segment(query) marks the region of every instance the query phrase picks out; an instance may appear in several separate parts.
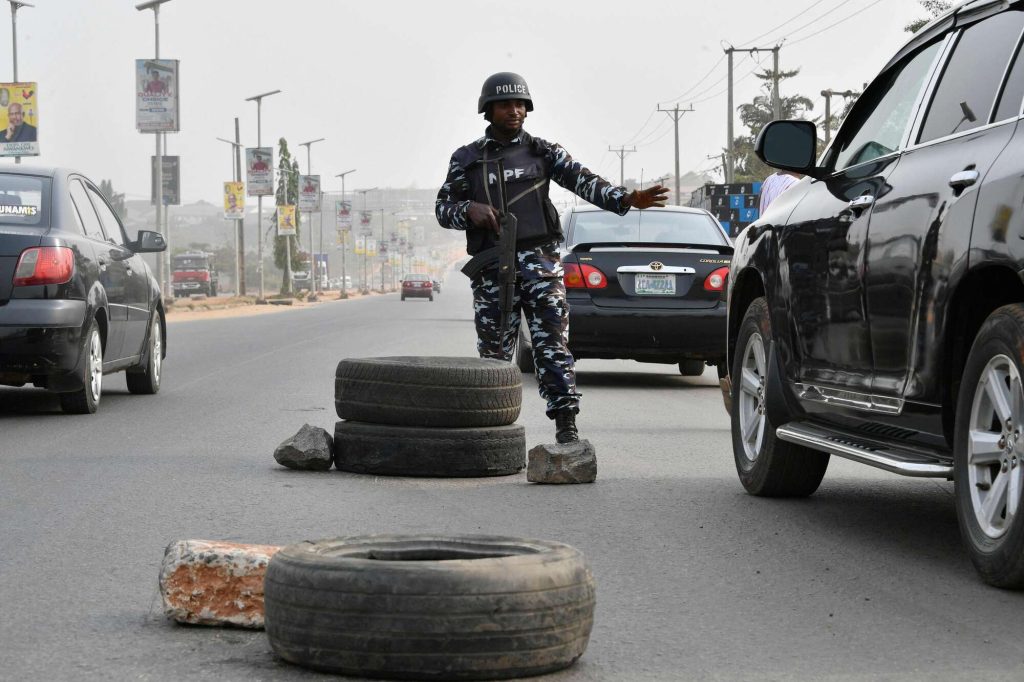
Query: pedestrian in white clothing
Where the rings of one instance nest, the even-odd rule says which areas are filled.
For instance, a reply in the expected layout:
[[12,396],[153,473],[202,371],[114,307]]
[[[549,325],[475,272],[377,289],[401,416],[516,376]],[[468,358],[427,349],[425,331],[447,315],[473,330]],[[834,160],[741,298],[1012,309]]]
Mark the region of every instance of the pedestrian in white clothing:
[[764,180],[761,188],[759,204],[759,216],[762,216],[770,204],[787,189],[798,181],[803,175],[797,173],[788,171],[778,171]]

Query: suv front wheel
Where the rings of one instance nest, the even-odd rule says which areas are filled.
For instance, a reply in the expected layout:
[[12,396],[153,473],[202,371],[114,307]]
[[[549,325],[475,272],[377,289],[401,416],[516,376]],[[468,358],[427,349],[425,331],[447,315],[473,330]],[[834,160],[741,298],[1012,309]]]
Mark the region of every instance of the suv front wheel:
[[984,581],[999,588],[1024,589],[1024,461],[1024,348],[1024,305],[1015,304],[999,308],[988,317],[974,341],[962,377],[956,416],[954,467],[956,509],[962,537],[973,562]]
[[772,337],[766,299],[762,297],[752,301],[745,314],[740,329],[732,368],[733,392],[731,424],[734,458],[740,480],[746,490],[753,495],[780,497],[799,497],[811,495],[818,488],[827,468],[830,455],[801,446],[779,440],[765,410],[768,354]]

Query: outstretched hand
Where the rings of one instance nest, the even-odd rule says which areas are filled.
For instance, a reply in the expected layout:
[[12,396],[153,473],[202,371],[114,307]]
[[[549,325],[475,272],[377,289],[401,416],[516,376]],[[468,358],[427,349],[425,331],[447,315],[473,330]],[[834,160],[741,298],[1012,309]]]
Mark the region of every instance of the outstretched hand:
[[631,208],[644,209],[652,207],[662,207],[666,204],[669,192],[669,188],[659,185],[655,185],[645,190],[634,190],[629,196],[629,204]]
[[480,228],[492,230],[496,235],[500,235],[500,226],[499,221],[500,215],[496,209],[489,205],[478,202],[470,202],[468,209],[468,219],[473,226]]

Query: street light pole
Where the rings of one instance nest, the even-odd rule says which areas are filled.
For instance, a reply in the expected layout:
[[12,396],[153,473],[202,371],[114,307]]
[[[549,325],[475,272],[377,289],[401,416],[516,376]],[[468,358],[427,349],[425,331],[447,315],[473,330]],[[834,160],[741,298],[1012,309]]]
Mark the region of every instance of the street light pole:
[[[235,261],[235,296],[244,295],[244,263],[240,249],[244,249],[244,238],[242,229],[243,220],[236,220],[235,241],[236,256]],[[232,146],[232,177],[235,182],[241,181],[240,176],[241,172],[239,155],[242,144],[238,141],[233,141],[218,137],[216,139]],[[236,117],[236,137],[238,132],[238,121]]]
[[[310,256],[310,295],[309,300],[316,301],[317,281],[316,255],[314,251],[313,241],[312,218],[311,214],[309,230]],[[307,150],[307,175],[311,175],[311,154],[310,150],[312,144],[325,140],[327,138],[318,138],[318,139],[300,143],[300,146],[305,146]],[[321,213],[320,225],[321,231],[320,239],[322,251],[322,211]]]
[[[165,209],[163,203],[163,175],[162,160],[164,140],[164,133],[156,132],[155,137],[155,182],[156,188],[155,206],[156,228],[164,237],[169,244],[169,236],[164,224]],[[155,42],[155,59],[160,60],[159,19],[160,6],[171,0],[150,0],[136,5],[137,11],[153,10],[154,14]],[[163,257],[158,256],[158,261],[162,267],[158,269],[158,277],[162,283],[165,297],[170,298],[172,294],[170,290],[170,248],[164,250]]]
[[[365,294],[369,294],[368,278],[367,257],[368,245],[366,241],[366,237],[373,234],[371,229],[363,232],[364,243],[363,256],[363,266],[362,289],[360,293]],[[372,188],[360,190],[355,191],[363,195],[363,214],[366,210],[366,194],[370,191],[374,191],[376,187]]]
[[[17,10],[23,6],[34,7],[34,5],[18,0],[7,0],[11,3],[12,27],[13,70],[13,81],[18,83],[17,35],[16,24],[17,20]],[[21,164],[21,156],[15,156],[15,164]]]
[[[262,206],[263,195],[258,195],[258,216],[257,223],[258,227],[257,231],[258,243],[258,258],[257,269],[259,277],[259,293],[258,302],[265,302],[263,262]],[[261,147],[261,103],[263,98],[282,92],[278,89],[253,96],[245,99],[248,101],[255,101],[257,104],[257,147]]]
[[[346,269],[346,262],[347,240],[343,230],[342,249],[342,263],[341,286],[341,291],[340,298],[347,298]],[[351,169],[347,171],[339,174],[334,177],[340,177],[342,181],[342,202],[344,203],[346,199],[345,186],[345,176],[356,171],[356,169]],[[351,206],[349,209],[351,218]]]

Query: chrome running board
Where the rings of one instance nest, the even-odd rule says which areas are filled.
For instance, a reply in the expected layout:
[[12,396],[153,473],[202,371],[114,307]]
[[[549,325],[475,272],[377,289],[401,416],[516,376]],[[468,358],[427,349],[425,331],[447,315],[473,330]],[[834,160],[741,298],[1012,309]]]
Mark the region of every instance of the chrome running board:
[[779,427],[776,431],[776,436],[781,440],[824,452],[901,475],[915,477],[952,479],[953,469],[951,464],[938,457],[930,457],[924,454],[890,445],[880,445],[841,434],[837,434],[820,427],[804,423],[795,422]]

